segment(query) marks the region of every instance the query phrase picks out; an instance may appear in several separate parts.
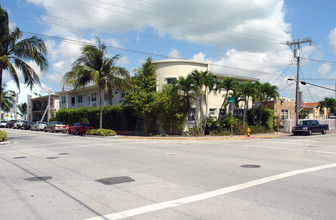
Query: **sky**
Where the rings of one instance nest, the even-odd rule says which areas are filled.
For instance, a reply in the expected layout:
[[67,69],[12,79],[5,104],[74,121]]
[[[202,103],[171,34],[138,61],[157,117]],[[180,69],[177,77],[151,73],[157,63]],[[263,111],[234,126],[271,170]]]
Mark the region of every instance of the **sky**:
[[[202,61],[210,63],[210,71],[217,74],[245,76],[259,79],[263,83],[268,82],[279,87],[280,97],[295,98],[295,82],[287,79],[296,77],[297,71],[292,49],[285,43],[311,37],[313,44],[305,43],[301,44],[301,53],[300,80],[310,83],[300,86],[305,102],[317,102],[326,97],[335,97],[336,75],[336,16],[334,12],[336,2],[331,0],[217,0],[71,0],[0,0],[1,6],[8,11],[11,27],[19,27],[23,33],[24,38],[36,35],[43,38],[48,48],[49,69],[44,73],[38,71],[42,85],[35,85],[32,92],[21,83],[19,103],[26,102],[28,93],[45,93],[49,90],[56,92],[63,88],[62,76],[70,70],[73,62],[80,56],[83,45],[96,43],[98,36],[108,47],[109,57],[120,54],[117,65],[126,68],[132,73],[135,68],[139,68],[149,56],[154,60],[170,59],[175,58]],[[9,89],[18,91],[8,73],[4,72],[4,81]]]

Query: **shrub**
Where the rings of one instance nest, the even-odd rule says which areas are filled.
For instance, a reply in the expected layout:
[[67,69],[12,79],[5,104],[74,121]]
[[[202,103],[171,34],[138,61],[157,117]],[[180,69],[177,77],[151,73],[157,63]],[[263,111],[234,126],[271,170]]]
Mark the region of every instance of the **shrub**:
[[86,133],[87,135],[91,135],[106,136],[112,136],[116,135],[116,132],[110,129],[89,129],[91,130],[87,130]]
[[7,134],[5,131],[0,131],[0,142],[8,141]]

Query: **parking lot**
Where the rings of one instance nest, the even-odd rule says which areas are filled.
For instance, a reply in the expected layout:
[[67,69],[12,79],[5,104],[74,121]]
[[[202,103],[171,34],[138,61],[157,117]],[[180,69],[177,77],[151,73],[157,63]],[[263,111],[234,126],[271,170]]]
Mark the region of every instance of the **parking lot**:
[[140,139],[113,137],[105,138],[9,129],[2,129],[8,133],[10,144],[0,145],[0,162],[1,170],[0,193],[2,200],[0,204],[0,214],[3,219],[335,219],[336,215],[334,211],[336,158],[335,134],[303,136],[286,136],[274,138],[232,139]]

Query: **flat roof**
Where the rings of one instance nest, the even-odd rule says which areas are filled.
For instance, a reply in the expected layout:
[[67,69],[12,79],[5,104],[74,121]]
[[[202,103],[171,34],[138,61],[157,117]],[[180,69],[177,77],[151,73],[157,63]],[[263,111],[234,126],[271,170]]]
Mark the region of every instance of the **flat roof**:
[[164,60],[152,61],[153,64],[168,63],[191,63],[196,64],[209,65],[209,63],[198,61],[193,60],[177,59],[168,59]]

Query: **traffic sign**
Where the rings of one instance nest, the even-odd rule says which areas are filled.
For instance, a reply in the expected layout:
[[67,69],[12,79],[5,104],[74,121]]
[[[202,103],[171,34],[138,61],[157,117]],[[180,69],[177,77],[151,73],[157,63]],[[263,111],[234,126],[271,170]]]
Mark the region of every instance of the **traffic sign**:
[[235,97],[229,97],[229,101],[230,103],[234,103],[235,101]]

